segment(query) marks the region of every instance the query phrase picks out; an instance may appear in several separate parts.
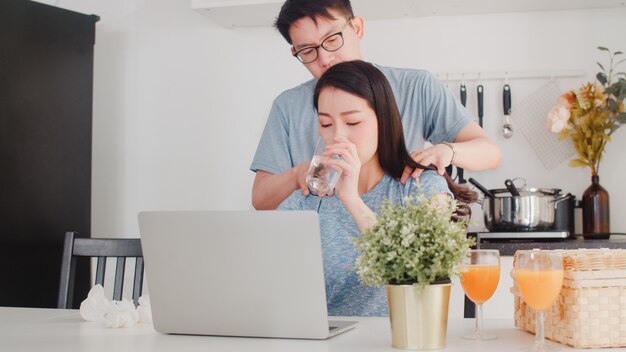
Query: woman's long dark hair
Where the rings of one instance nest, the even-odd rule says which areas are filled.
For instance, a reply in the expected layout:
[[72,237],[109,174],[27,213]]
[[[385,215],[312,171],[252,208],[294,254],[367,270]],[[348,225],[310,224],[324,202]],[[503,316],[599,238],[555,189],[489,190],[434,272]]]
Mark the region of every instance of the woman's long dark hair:
[[[372,64],[359,60],[354,60],[337,64],[328,69],[317,82],[314,93],[314,107],[318,110],[318,101],[321,90],[326,87],[333,87],[367,100],[377,116],[378,134],[378,158],[383,170],[390,175],[396,178],[400,178],[406,165],[415,168],[437,170],[434,165],[425,166],[417,163],[412,158],[406,148],[400,116],[392,90],[384,74]],[[476,193],[465,187],[456,184],[448,175],[444,173],[448,186],[457,201],[457,208],[455,219],[465,217],[471,214],[471,210],[468,204],[475,202],[477,197]]]

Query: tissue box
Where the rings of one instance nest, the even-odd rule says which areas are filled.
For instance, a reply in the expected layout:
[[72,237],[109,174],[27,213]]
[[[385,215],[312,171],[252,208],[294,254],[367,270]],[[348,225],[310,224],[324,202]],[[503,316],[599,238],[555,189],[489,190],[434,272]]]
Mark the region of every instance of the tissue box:
[[[626,250],[618,249],[580,249],[578,250],[557,250],[563,255],[564,281],[559,298],[546,314],[545,325],[545,338],[579,348],[622,347],[626,346]],[[535,313],[521,298],[515,286],[512,291],[515,297],[515,326],[534,334],[535,327]]]

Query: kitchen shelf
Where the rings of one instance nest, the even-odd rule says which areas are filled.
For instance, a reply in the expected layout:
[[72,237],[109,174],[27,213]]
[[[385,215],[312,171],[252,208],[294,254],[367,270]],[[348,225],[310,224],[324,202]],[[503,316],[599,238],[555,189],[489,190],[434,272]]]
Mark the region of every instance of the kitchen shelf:
[[[481,0],[351,0],[354,13],[368,20],[374,20],[415,17],[488,14],[496,13],[566,10],[622,7],[626,6],[626,0],[525,0],[521,1]],[[221,26],[232,28],[243,27],[268,27],[272,25],[280,10],[283,0],[191,0],[191,7]]]
[[434,72],[435,76],[440,80],[447,83],[453,82],[474,81],[501,80],[507,81],[509,79],[533,79],[544,78],[548,79],[561,78],[573,78],[586,76],[586,72],[583,70],[555,70],[551,71],[508,71],[492,72],[488,71],[480,72]]

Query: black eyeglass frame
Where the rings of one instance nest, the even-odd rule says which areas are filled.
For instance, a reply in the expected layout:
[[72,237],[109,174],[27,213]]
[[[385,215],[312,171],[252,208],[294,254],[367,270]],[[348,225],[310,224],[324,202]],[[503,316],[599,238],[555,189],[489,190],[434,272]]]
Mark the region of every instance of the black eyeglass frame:
[[[300,61],[301,63],[306,64],[314,62],[319,56],[319,47],[323,48],[326,52],[334,52],[342,48],[345,43],[343,36],[343,30],[350,22],[354,17],[350,17],[345,24],[341,28],[341,30],[326,37],[319,45],[306,47],[299,50],[292,55]],[[333,50],[330,50],[324,47],[324,43],[328,40],[338,35],[340,37],[342,42],[340,46]],[[309,61],[305,62],[298,56],[301,52],[305,50],[309,50],[310,49],[315,49],[316,54],[315,58]]]

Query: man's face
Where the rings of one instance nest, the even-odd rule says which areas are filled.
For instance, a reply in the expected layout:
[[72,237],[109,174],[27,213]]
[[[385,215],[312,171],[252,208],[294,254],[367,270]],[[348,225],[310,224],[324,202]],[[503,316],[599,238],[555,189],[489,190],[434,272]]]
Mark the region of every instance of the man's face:
[[336,64],[341,62],[361,59],[360,48],[360,41],[363,35],[363,20],[359,17],[352,18],[346,26],[347,17],[331,9],[330,12],[336,19],[329,19],[317,17],[317,24],[309,17],[302,18],[294,22],[290,27],[289,32],[293,45],[292,50],[292,54],[304,48],[318,46],[328,37],[338,32],[342,32],[343,42],[343,46],[336,51],[330,52],[321,47],[316,48],[318,55],[316,60],[304,65],[316,79],[319,79],[326,70]]

